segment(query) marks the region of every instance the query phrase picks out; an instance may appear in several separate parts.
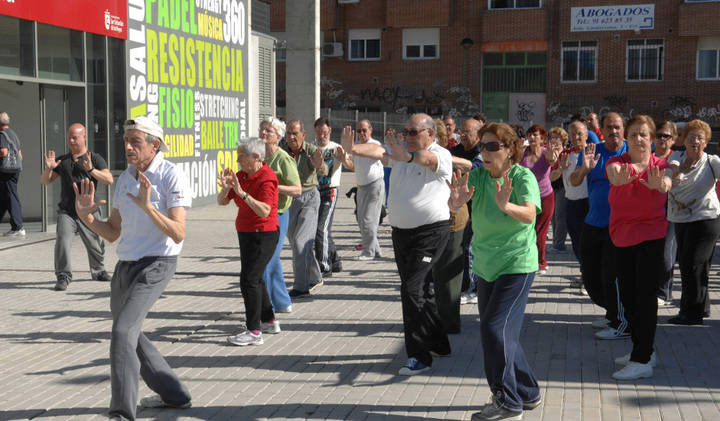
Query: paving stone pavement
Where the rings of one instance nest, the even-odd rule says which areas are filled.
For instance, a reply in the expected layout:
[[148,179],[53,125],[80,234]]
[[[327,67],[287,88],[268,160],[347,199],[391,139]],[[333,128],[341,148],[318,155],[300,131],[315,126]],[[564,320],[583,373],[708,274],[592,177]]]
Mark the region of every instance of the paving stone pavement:
[[[486,402],[490,392],[484,377],[477,311],[474,305],[462,305],[462,334],[451,336],[453,356],[436,360],[431,372],[410,378],[395,375],[405,361],[399,288],[387,221],[379,229],[385,259],[369,262],[353,261],[360,236],[352,212],[355,205],[343,194],[351,187],[352,175],[345,175],[332,231],[345,267],[308,299],[295,300],[291,314],[278,314],[283,333],[266,336],[263,346],[241,348],[228,345],[225,337],[236,332],[245,315],[238,280],[240,268],[233,207],[204,206],[189,211],[186,240],[175,277],[146,320],[144,329],[192,392],[193,408],[186,410],[138,410],[139,419],[278,420],[282,419],[337,420],[466,420]],[[656,342],[659,364],[652,378],[630,383],[612,380],[613,358],[630,351],[630,340],[595,341],[590,323],[602,313],[568,283],[578,277],[578,267],[569,254],[551,254],[549,274],[537,278],[531,290],[522,337],[524,349],[541,385],[545,403],[523,415],[525,420],[569,421],[582,420],[720,420],[720,345],[718,311],[701,327],[674,327],[665,322],[678,308],[661,308]],[[73,243],[74,280],[66,292],[53,292],[53,236],[34,231],[23,241],[0,240],[0,289],[0,420],[41,419],[104,419],[109,401],[109,284],[90,280],[85,252],[79,238]],[[288,283],[292,284],[290,253],[287,244],[282,256]],[[107,245],[107,266],[111,271],[116,261],[114,244]],[[719,299],[716,275],[711,282],[713,303]],[[151,393],[141,384],[140,397]]]

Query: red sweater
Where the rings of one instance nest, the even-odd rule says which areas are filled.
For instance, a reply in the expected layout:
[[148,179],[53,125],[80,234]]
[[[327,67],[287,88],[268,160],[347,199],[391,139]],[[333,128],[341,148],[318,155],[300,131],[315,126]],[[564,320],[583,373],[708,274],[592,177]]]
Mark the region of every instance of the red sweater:
[[238,213],[235,224],[237,232],[269,232],[279,230],[279,226],[277,210],[278,202],[278,181],[274,172],[264,161],[262,168],[250,177],[243,171],[237,172],[237,176],[241,189],[247,193],[254,199],[270,205],[271,209],[267,217],[262,218],[256,214],[242,198],[236,195],[234,190],[230,190],[228,198],[233,200],[238,207]]

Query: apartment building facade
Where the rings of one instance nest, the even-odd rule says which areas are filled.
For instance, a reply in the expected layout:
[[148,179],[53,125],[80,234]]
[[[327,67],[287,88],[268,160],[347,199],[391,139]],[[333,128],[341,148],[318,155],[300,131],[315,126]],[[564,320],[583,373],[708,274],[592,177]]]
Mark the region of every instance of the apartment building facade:
[[[576,113],[617,111],[628,117],[642,112],[660,120],[686,121],[700,117],[716,128],[720,123],[720,1],[662,0],[654,2],[570,0],[321,0],[322,63],[322,108],[405,113],[420,112],[466,116],[482,110],[489,118],[526,125],[537,123],[551,125],[560,124]],[[271,5],[271,33],[282,42],[285,30],[285,0],[274,0]],[[279,107],[284,103],[284,74],[293,70],[283,59],[282,49],[277,56],[277,98]]]

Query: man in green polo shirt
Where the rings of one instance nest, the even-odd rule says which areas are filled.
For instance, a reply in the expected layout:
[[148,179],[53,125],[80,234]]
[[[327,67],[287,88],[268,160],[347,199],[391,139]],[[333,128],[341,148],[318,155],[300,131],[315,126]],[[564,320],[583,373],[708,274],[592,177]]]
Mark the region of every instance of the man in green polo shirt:
[[294,285],[290,293],[290,297],[298,297],[308,295],[312,289],[323,283],[321,272],[314,251],[314,246],[320,201],[320,197],[317,188],[318,183],[317,174],[326,175],[327,171],[320,149],[313,145],[304,141],[306,133],[302,122],[298,120],[292,120],[287,124],[285,150],[295,159],[302,189],[302,194],[298,197],[294,198],[289,210],[289,219],[288,238],[291,245],[293,257]]

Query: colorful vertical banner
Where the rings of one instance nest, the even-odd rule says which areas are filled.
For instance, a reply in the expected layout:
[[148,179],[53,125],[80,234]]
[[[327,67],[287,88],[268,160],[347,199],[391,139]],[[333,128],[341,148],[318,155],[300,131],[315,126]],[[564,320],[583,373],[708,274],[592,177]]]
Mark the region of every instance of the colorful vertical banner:
[[188,178],[195,199],[201,203],[213,201],[217,191],[216,178],[224,168],[230,167],[237,170],[236,140],[247,135],[248,96],[247,61],[249,38],[249,0],[128,0],[128,33],[127,48],[128,70],[128,105],[130,118],[148,114],[164,128],[164,140],[170,150],[165,156],[171,161],[180,164]]

